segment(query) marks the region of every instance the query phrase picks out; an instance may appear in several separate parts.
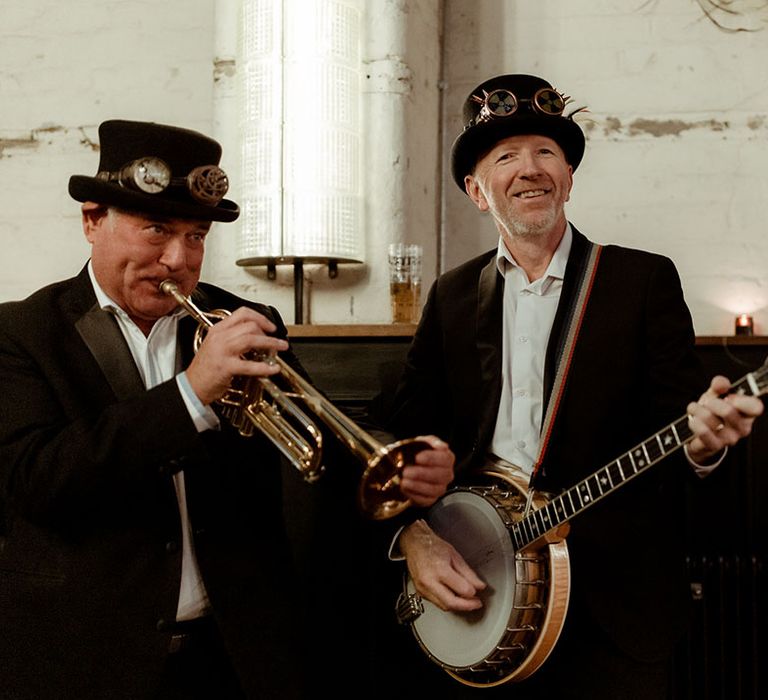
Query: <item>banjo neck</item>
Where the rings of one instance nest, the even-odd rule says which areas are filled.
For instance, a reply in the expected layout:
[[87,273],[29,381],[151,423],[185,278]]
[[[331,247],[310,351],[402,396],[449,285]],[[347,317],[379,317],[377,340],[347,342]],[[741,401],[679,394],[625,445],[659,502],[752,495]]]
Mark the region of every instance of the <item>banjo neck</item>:
[[[693,439],[687,415],[678,419],[605,466],[553,498],[512,525],[509,529],[516,551],[525,549],[579,513],[585,510]],[[732,385],[728,393],[759,396],[768,391],[768,362],[758,370],[748,374]]]

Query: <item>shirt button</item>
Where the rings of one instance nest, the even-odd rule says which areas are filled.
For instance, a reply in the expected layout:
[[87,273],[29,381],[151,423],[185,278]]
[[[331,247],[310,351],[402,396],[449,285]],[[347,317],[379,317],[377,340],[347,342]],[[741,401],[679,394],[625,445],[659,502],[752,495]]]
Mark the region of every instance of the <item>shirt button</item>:
[[521,449],[525,448],[526,446],[526,442],[523,440],[519,440],[517,443],[517,447]]

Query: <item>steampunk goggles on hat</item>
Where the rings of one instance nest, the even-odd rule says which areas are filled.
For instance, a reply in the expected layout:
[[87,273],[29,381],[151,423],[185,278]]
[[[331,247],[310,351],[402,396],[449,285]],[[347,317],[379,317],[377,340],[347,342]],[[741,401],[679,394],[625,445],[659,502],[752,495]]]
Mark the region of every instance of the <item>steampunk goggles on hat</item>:
[[467,124],[466,128],[496,119],[502,119],[510,116],[518,112],[522,105],[528,105],[532,112],[546,116],[561,116],[564,110],[568,99],[552,88],[545,87],[536,91],[532,98],[519,98],[509,90],[503,89],[497,89],[490,92],[483,91],[483,97],[474,95],[469,99],[482,105],[477,116]]
[[171,169],[165,161],[157,157],[149,156],[130,161],[118,171],[101,171],[95,176],[99,179],[110,182],[116,182],[124,187],[148,194],[159,194],[171,187],[185,187],[193,199],[203,205],[217,206],[229,189],[228,177],[224,171],[216,165],[205,165],[197,167],[184,177],[172,177]]

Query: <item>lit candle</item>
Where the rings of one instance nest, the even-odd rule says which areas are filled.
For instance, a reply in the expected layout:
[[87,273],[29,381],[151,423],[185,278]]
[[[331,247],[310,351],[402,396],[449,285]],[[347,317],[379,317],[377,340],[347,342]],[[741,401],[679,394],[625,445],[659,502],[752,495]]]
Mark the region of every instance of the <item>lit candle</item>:
[[736,317],[735,330],[736,335],[746,335],[750,336],[753,335],[753,320],[751,316],[747,314],[741,314]]

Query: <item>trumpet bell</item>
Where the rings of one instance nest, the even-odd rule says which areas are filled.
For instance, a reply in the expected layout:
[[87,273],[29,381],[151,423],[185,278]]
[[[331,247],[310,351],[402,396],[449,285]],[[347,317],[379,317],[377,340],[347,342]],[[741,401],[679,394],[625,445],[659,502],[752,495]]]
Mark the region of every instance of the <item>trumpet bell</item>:
[[415,463],[415,455],[420,451],[432,448],[429,444],[417,438],[411,438],[392,443],[377,450],[369,459],[358,486],[358,503],[361,510],[374,520],[385,520],[396,516],[411,506],[411,502],[402,492],[400,487],[402,471],[406,465]]

